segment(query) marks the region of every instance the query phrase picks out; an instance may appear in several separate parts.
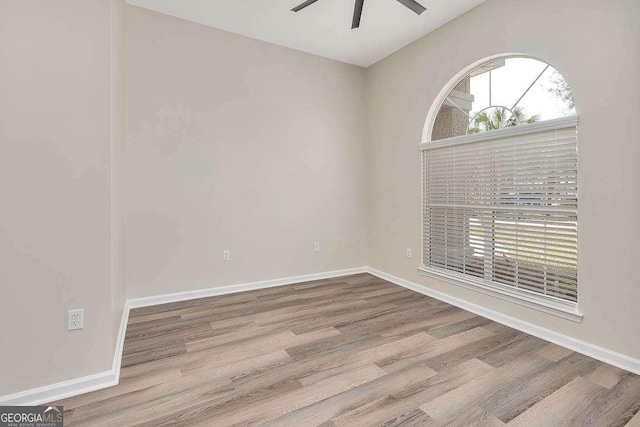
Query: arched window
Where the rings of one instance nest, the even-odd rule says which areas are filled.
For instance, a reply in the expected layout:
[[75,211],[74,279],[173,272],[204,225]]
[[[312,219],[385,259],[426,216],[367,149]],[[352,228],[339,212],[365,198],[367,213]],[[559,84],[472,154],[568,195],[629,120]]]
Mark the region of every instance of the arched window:
[[443,99],[436,100],[427,142],[421,144],[423,163],[423,273],[574,320],[580,320],[577,304],[577,203],[577,120],[572,92],[561,74],[544,62],[524,57],[492,58],[474,67],[452,84]]
[[575,115],[575,105],[572,92],[562,75],[549,65],[536,59],[520,57],[496,59],[485,63],[470,72],[450,91],[441,104],[432,129],[431,140],[435,140],[498,129]]

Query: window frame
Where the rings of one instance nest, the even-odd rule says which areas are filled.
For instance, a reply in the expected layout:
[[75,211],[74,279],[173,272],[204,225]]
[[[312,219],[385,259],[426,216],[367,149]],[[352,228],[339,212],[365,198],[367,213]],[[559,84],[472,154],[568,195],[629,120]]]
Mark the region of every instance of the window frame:
[[[445,281],[449,283],[489,295],[575,322],[581,322],[583,315],[579,308],[578,302],[564,301],[560,299],[552,300],[535,292],[521,289],[511,290],[504,286],[493,282],[481,283],[471,275],[425,265],[425,188],[425,167],[421,164],[421,202],[422,236],[421,265],[418,269],[419,273],[425,276]],[[534,123],[474,134],[470,134],[427,142],[420,144],[419,150],[422,157],[423,150],[485,141],[513,136],[524,136],[541,132],[557,130],[578,125],[579,121],[578,115],[564,118],[548,120]]]

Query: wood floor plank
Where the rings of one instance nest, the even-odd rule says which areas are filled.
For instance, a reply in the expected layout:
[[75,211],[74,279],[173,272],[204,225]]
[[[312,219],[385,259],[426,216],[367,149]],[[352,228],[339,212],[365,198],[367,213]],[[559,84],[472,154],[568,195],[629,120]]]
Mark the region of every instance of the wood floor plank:
[[[201,350],[194,353],[193,361],[183,364],[181,368],[183,374],[188,375],[225,365],[242,360],[257,357],[269,352],[279,351],[277,349],[286,349],[291,346],[302,345],[324,338],[339,335],[338,331],[331,329],[301,335],[297,335],[290,331],[280,332],[264,335],[259,338],[219,346],[219,351],[213,351]],[[206,356],[198,357],[196,355],[206,353]]]
[[248,358],[236,359],[230,359],[225,362],[221,363],[217,361],[209,364],[199,365],[197,367],[189,366],[182,369],[181,371],[184,376],[204,376],[218,379],[224,378],[233,379],[238,376],[245,375],[267,368],[281,365],[291,360],[288,354],[283,349],[269,353],[256,355]]
[[408,349],[427,345],[435,340],[434,338],[425,333],[420,333],[413,336],[361,350],[356,352],[354,355],[355,362],[347,363],[343,360],[339,365],[332,369],[327,369],[299,379],[303,385],[312,384],[327,377],[346,372],[345,367],[349,366],[352,370],[356,366],[364,364],[374,364],[383,359],[404,351]]
[[[442,312],[445,308],[438,306],[424,306],[412,307],[408,305],[396,306],[384,312],[379,312],[374,315],[358,319],[354,321],[341,322],[335,327],[343,333],[365,331],[374,329],[383,335],[388,330],[393,330],[397,327],[426,318],[430,320],[436,318],[438,312]],[[423,331],[412,331],[411,334],[418,332],[425,332]],[[386,336],[392,336],[387,333]]]
[[136,352],[123,352],[122,361],[122,367],[124,368],[158,360],[169,358],[187,353],[185,344],[182,342],[177,342],[179,343],[167,344],[167,345]]
[[396,313],[401,309],[393,304],[386,304],[382,306],[366,306],[366,308],[361,310],[356,309],[352,310],[344,311],[339,314],[333,313],[323,313],[312,318],[301,319],[295,322],[291,325],[291,329],[297,333],[303,333],[308,331],[333,325],[341,332],[349,332],[345,326],[357,323],[362,320],[366,321],[373,317]]
[[345,312],[354,311],[367,310],[372,308],[370,304],[365,301],[360,299],[349,301],[345,301],[337,307],[333,303],[290,307],[257,313],[252,318],[258,325],[263,326],[275,325],[289,328],[300,323],[311,321],[317,319],[323,319],[329,316]]
[[450,367],[471,359],[480,357],[495,349],[509,346],[524,335],[516,330],[512,330],[479,339],[477,339],[448,351],[429,358],[425,363],[437,371],[441,371]]
[[495,427],[507,426],[506,424],[492,415],[486,410],[480,407],[475,407],[471,406],[463,409],[459,412],[454,420],[452,420],[445,425],[448,427],[461,427],[472,426]]
[[393,419],[409,410],[417,407],[423,402],[430,400],[462,385],[493,370],[490,366],[476,359],[473,359],[460,364],[454,369],[431,377],[423,382],[415,384],[400,391],[369,402],[333,419],[335,426],[368,427],[384,421]]
[[600,393],[592,402],[586,410],[580,412],[573,417],[572,422],[577,425],[593,427],[610,425],[613,426],[621,426],[626,424],[640,409],[640,384],[634,376],[626,375],[608,392]]
[[249,339],[257,335],[275,332],[276,328],[259,326],[253,322],[249,322],[251,323],[235,329],[233,331],[226,333],[218,333],[212,337],[189,341],[186,344],[187,351],[191,352],[219,346]]
[[401,426],[404,427],[440,427],[440,424],[432,419],[422,411],[418,409],[414,409],[387,421],[382,424],[382,427],[397,427]]
[[581,377],[597,368],[602,363],[585,356],[574,353],[556,363],[552,364],[537,372],[521,378],[521,381],[510,390],[505,389],[498,393],[493,394],[483,402],[483,407],[488,410],[495,416],[503,421],[508,422],[527,410],[541,400],[576,378]]
[[155,373],[137,378],[134,378],[127,381],[123,380],[117,387],[113,387],[102,390],[73,397],[60,402],[56,402],[53,406],[63,406],[67,409],[76,409],[83,406],[108,399],[112,397],[121,395],[153,386],[159,384],[168,382],[175,379],[179,379],[183,376],[179,370],[175,369]]
[[528,335],[522,335],[522,338],[515,341],[510,345],[495,348],[479,357],[479,359],[497,368],[521,356],[534,352],[547,344],[544,340]]
[[188,376],[126,393],[120,394],[84,405],[78,408],[73,417],[74,423],[81,422],[98,421],[101,417],[113,414],[127,413],[137,410],[140,406],[153,402],[173,400],[173,396],[185,393],[192,398],[201,395],[210,395],[219,391],[228,392],[235,389],[231,387],[232,383],[229,379],[213,379],[209,376]]
[[627,372],[614,366],[602,364],[593,371],[585,375],[585,379],[600,385],[606,388],[610,389],[614,387],[618,382],[628,374]]
[[[287,394],[257,404],[241,412],[223,412],[215,415],[215,422],[221,425],[251,424],[275,419],[303,407],[308,406],[385,375],[384,371],[374,365],[369,365],[358,370],[330,378]],[[210,425],[211,420],[206,415],[204,420],[191,420],[190,425]]]
[[455,321],[436,327],[430,327],[427,332],[432,336],[439,339],[453,335],[472,329],[487,325],[492,322],[485,318],[478,316],[473,316],[457,322]]
[[542,357],[546,358],[555,362],[557,362],[563,358],[568,356],[574,352],[568,349],[552,343],[547,344],[547,345],[536,351],[536,353]]
[[315,355],[343,352],[348,352],[352,349],[373,346],[393,341],[393,339],[382,337],[373,333],[362,334],[358,333],[340,333],[339,335],[333,336],[323,340],[319,340],[312,343],[304,344],[288,348],[287,351],[294,360],[298,360],[311,357]]
[[[355,345],[350,345],[348,349],[344,348],[340,352],[317,353],[308,357],[298,359],[286,364],[255,375],[237,377],[233,379],[234,386],[239,390],[244,390],[267,387],[269,384],[296,379],[306,386],[327,378],[353,369],[357,369],[367,364],[377,363],[382,358],[396,351],[401,351],[406,347],[401,344],[399,350],[377,351],[362,354],[370,349],[375,349],[377,341],[362,341]],[[417,341],[414,341],[408,345],[416,345]],[[357,341],[357,336],[352,338]],[[377,344],[383,347],[385,344]]]
[[445,310],[434,312],[433,315],[423,319],[411,319],[403,324],[381,333],[386,336],[398,336],[404,334],[413,334],[417,332],[428,332],[432,329],[453,323],[473,318],[477,316],[472,313],[461,310],[455,307],[446,307]]
[[[383,293],[380,291],[378,291],[378,295],[369,295],[362,298],[365,302],[376,305],[388,303],[392,303],[396,305],[401,306],[405,303],[411,303],[421,299],[417,295],[410,291],[404,289],[400,289],[393,292],[389,292]],[[441,305],[434,301],[433,305]]]
[[435,420],[446,425],[455,422],[459,414],[468,408],[480,407],[484,406],[485,401],[492,396],[513,391],[520,382],[531,374],[536,373],[550,365],[549,361],[531,354],[530,356],[516,359],[483,376],[468,382],[437,398],[427,402],[420,407],[423,411]]
[[180,328],[178,327],[169,329],[159,334],[155,334],[152,336],[147,336],[125,340],[124,354],[129,354],[163,347],[168,345],[181,344],[185,344],[188,342],[204,339],[210,336],[213,332],[210,322],[196,325],[191,325],[188,327]]
[[554,427],[578,425],[581,424],[574,424],[574,418],[581,412],[587,409],[590,404],[600,395],[604,392],[605,388],[596,384],[590,382],[580,377],[577,377],[569,383],[517,417],[508,423],[509,426],[525,426]]
[[357,357],[376,361],[384,359],[405,351],[406,351],[416,348],[423,348],[437,340],[428,334],[422,332],[408,337],[399,339],[389,343],[384,344],[358,352]]
[[[134,425],[159,418],[159,414],[165,415],[184,408],[200,404],[204,402],[208,404],[226,399],[236,391],[229,381],[217,382],[209,380],[196,386],[191,384],[189,388],[181,390],[179,383],[172,383],[170,391],[164,390],[163,396],[157,397],[146,389],[119,397],[111,406],[103,407],[98,411],[83,407],[75,413],[72,419],[74,424],[85,422],[98,426]],[[158,393],[157,389],[152,388],[153,392]],[[117,410],[108,410],[116,406]]]
[[269,387],[249,390],[240,391],[236,389],[236,393],[229,396],[219,399],[189,404],[168,413],[163,411],[157,418],[140,423],[138,427],[183,426],[191,426],[197,423],[212,425],[220,425],[213,421],[221,413],[244,413],[246,409],[257,405],[266,401],[277,399],[281,396],[296,392],[302,389],[302,385],[296,380],[273,383]]
[[627,423],[625,427],[640,427],[640,412],[637,412],[635,416]]
[[166,313],[162,312],[146,316],[132,317],[129,318],[127,328],[127,335],[130,331],[134,331],[138,329],[145,329],[151,326],[160,326],[164,324],[168,324],[180,322],[182,320],[181,316],[177,315],[167,317]]
[[532,425],[623,426],[640,427],[640,377],[426,296],[399,287],[366,273],[349,276],[132,309],[125,339],[119,385],[54,403],[64,406],[65,426],[238,426],[255,425],[280,426],[404,426],[415,427]]
[[425,366],[416,365],[395,373],[386,375],[340,394],[297,410],[285,416],[265,424],[267,426],[308,426],[324,424],[343,414],[389,395],[400,393],[404,390],[411,388],[436,375],[436,372]]
[[436,341],[427,346],[419,347],[406,351],[385,359],[377,364],[387,372],[392,372],[403,369],[414,364],[424,364],[429,360],[481,339],[494,336],[495,334],[482,328],[476,328]]

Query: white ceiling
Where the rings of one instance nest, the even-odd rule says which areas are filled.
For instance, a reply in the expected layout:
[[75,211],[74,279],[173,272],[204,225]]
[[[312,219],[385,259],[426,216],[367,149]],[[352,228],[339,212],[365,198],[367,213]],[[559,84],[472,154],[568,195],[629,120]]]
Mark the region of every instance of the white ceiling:
[[395,0],[365,0],[360,29],[350,30],[355,0],[319,0],[298,13],[290,12],[292,8],[304,0],[126,0],[131,4],[242,35],[348,63],[364,67],[371,65],[485,1],[481,0],[418,0],[427,10],[419,16]]

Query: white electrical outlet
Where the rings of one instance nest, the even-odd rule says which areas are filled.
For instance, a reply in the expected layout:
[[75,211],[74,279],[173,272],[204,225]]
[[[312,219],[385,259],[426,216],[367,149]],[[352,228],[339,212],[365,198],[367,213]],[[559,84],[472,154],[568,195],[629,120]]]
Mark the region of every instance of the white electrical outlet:
[[223,261],[230,261],[231,255],[231,251],[229,250],[223,250],[223,258],[222,256]]
[[68,310],[68,331],[83,329],[84,323],[84,311],[85,310],[81,309]]
[[412,258],[412,250],[411,248],[407,248],[406,251],[406,258]]
[[314,244],[314,252],[320,252],[320,243],[319,241],[315,241]]

